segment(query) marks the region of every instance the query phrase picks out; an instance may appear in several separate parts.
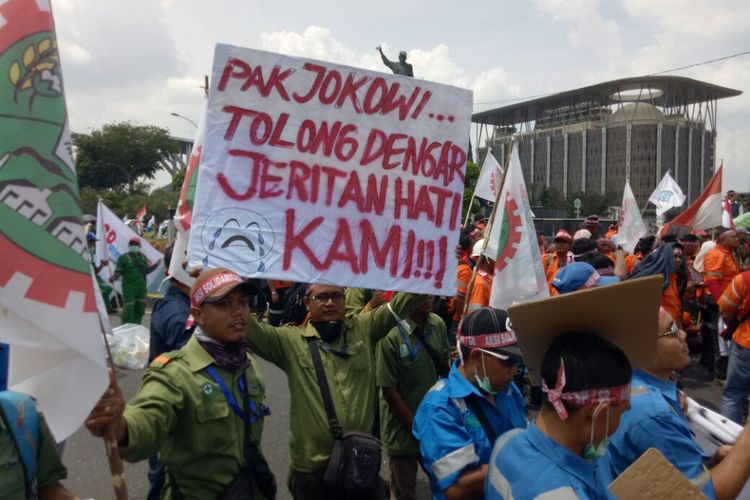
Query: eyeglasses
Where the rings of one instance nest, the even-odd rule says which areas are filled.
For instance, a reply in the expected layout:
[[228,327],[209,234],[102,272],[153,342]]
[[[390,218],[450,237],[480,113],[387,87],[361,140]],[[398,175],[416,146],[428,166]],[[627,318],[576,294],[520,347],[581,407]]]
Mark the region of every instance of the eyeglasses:
[[675,323],[672,323],[671,329],[666,332],[660,334],[658,338],[667,337],[679,338],[680,334],[680,331],[678,327]]
[[477,349],[480,351],[502,361],[503,364],[509,367],[516,366],[522,361],[519,357],[513,355],[503,354],[483,349]]
[[316,301],[315,302],[320,305],[323,305],[331,301],[335,303],[340,303],[344,301],[345,295],[342,293],[330,293],[326,294],[309,295],[308,300]]

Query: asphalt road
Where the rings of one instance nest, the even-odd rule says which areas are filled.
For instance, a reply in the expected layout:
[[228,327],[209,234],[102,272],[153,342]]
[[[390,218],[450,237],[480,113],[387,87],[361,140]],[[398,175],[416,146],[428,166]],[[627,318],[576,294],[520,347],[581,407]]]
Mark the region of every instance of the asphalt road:
[[[272,411],[272,415],[265,419],[262,446],[266,457],[279,482],[279,499],[291,499],[285,484],[288,468],[289,417],[290,403],[286,375],[270,363],[260,360],[260,365],[266,380],[267,403]],[[68,478],[64,483],[70,490],[83,498],[104,499],[114,498],[103,441],[88,434],[82,427],[66,441],[63,460],[68,469]],[[708,379],[700,366],[695,364],[683,372],[685,391],[692,397],[706,406],[716,409],[719,405],[721,396],[721,386]],[[147,461],[125,465],[126,482],[131,499],[145,499],[148,490]],[[143,371],[118,369],[118,379],[126,398],[131,399],[137,391]],[[430,498],[428,481],[425,474],[420,470],[418,484],[418,499]],[[386,478],[389,472],[385,459],[380,474]],[[150,317],[144,317],[144,324],[148,324]],[[113,325],[117,324],[117,319],[112,317]]]

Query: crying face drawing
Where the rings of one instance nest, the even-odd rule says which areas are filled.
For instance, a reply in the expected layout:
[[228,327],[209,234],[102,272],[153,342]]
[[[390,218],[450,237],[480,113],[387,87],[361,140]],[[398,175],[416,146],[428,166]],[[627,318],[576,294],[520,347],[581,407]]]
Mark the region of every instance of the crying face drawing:
[[236,208],[226,208],[212,214],[203,226],[201,233],[201,240],[206,256],[203,261],[204,267],[213,267],[227,263],[253,264],[246,267],[248,273],[262,273],[265,269],[264,258],[268,256],[274,248],[275,240],[275,233],[267,220],[260,214],[252,210]]

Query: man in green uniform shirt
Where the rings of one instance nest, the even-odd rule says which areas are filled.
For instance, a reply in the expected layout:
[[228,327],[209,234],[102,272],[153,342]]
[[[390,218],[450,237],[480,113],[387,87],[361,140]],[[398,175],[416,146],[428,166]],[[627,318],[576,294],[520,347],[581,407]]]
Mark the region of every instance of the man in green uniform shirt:
[[147,287],[146,280],[146,275],[148,271],[148,262],[145,256],[140,253],[141,243],[139,238],[132,238],[129,242],[129,252],[118,257],[115,273],[109,279],[112,284],[122,276],[122,285],[123,305],[121,313],[121,324],[129,323],[140,324],[145,312]]
[[[329,285],[310,285],[305,298],[311,320],[302,326],[291,325],[276,327],[260,323],[251,317],[248,329],[248,340],[253,353],[275,364],[287,374],[291,403],[291,439],[290,443],[291,465],[288,487],[296,500],[342,498],[342,494],[330,490],[323,482],[323,476],[334,446],[333,438],[329,431],[329,425],[308,344],[309,339],[319,339],[322,361],[338,420],[344,432],[353,431],[370,432],[374,419],[375,382],[374,355],[375,344],[397,323],[389,307],[381,307],[371,312],[345,317],[345,297],[343,288]],[[400,317],[408,317],[423,301],[425,297],[400,293],[395,295],[390,304],[392,311]],[[384,490],[375,487],[371,498],[383,498]]]
[[[34,399],[16,392],[12,399],[8,397],[0,406],[0,459],[0,497],[4,500],[24,500],[33,498],[32,490],[36,490],[36,497],[40,500],[71,500],[77,498],[59,483],[68,476],[56,449],[54,440],[42,414],[23,406],[34,405]],[[29,442],[28,438],[21,446],[26,447],[29,454],[28,458],[32,463],[26,464],[22,453],[10,426],[25,426],[35,425],[35,429],[21,429],[26,436],[36,437]],[[21,417],[10,419],[3,408],[7,404],[13,404],[18,406],[16,413]],[[5,398],[11,394],[4,390],[0,397]],[[33,469],[33,478],[25,476]]]
[[146,459],[156,452],[166,471],[166,483],[162,492],[163,499],[216,499],[230,488],[239,488],[248,495],[231,498],[274,498],[275,482],[259,449],[264,416],[270,413],[264,403],[264,382],[256,364],[250,355],[245,337],[250,316],[249,301],[252,286],[235,273],[226,269],[214,269],[201,273],[191,289],[191,312],[198,326],[192,338],[179,350],[157,356],[145,373],[137,395],[126,407],[122,393],[113,379],[110,387],[86,420],[86,427],[95,435],[100,435],[106,425],[113,423],[122,458],[132,462]]
[[423,397],[440,376],[448,374],[450,349],[448,343],[445,323],[437,314],[431,314],[434,298],[429,296],[409,318],[390,331],[386,337],[378,343],[376,361],[376,384],[382,391],[380,402],[380,426],[383,445],[389,457],[391,498],[398,500],[416,500],[416,480],[418,464],[419,444],[411,433],[413,417]]

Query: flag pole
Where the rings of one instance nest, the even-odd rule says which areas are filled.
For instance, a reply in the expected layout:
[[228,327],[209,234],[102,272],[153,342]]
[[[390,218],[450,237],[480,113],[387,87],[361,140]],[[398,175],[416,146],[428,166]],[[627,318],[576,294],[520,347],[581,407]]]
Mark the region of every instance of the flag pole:
[[[483,258],[491,235],[495,217],[498,207],[499,201],[504,190],[507,176],[510,166],[511,157],[515,141],[512,140],[505,159],[503,172],[501,182],[498,184],[502,187],[496,193],[493,209],[488,220],[488,223],[485,229],[485,236],[479,259]],[[467,288],[466,298],[464,302],[463,310],[461,316],[462,318],[467,312],[477,273],[477,266],[475,265],[473,269],[471,278]]]
[[[129,499],[124,473],[124,466],[120,456],[113,423],[104,428],[103,437],[111,475],[112,484],[114,491],[116,500],[127,500]],[[106,350],[108,367],[112,370],[113,376],[116,380],[116,371],[107,337],[105,332],[106,330],[100,314],[99,315],[100,328]]]

